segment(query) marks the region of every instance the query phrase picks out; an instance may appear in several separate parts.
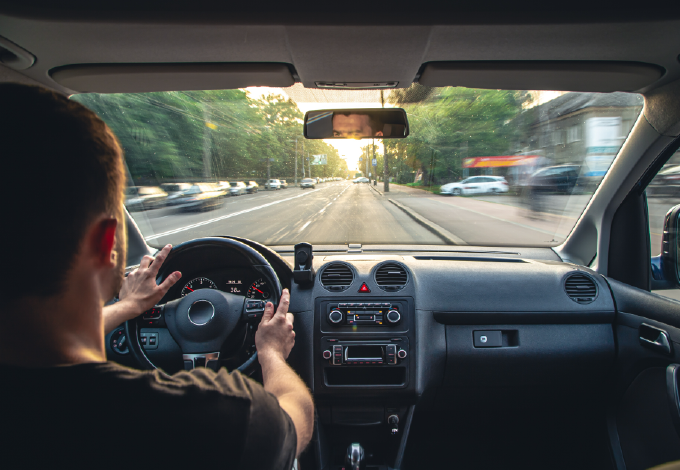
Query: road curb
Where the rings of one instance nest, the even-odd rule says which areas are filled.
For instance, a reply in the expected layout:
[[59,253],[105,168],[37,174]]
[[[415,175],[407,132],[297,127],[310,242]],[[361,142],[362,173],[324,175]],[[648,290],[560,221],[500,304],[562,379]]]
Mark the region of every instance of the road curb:
[[369,187],[382,196],[384,196],[383,192],[379,191],[379,190],[369,183]]
[[445,242],[456,245],[467,245],[467,243],[463,240],[437,224],[426,219],[409,208],[398,202],[390,198],[386,199],[400,209],[422,226],[431,232],[443,239]]

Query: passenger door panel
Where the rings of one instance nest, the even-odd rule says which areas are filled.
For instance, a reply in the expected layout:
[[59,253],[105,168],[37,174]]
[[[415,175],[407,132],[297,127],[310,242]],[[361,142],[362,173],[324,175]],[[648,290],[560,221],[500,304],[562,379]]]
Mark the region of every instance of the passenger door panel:
[[[618,349],[614,388],[614,415],[617,435],[612,441],[618,441],[626,470],[640,470],[680,459],[680,437],[674,425],[666,378],[666,369],[671,364],[680,363],[680,303],[608,278],[617,306],[617,313],[615,329]],[[667,334],[671,351],[666,352],[641,338],[650,328],[657,328]]]

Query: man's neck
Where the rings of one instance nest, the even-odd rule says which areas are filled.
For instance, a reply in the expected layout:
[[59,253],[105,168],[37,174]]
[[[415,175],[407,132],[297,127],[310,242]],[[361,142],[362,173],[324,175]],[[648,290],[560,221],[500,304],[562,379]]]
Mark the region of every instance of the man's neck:
[[10,365],[25,367],[46,367],[106,361],[101,301],[95,289],[68,289],[58,297],[43,299],[22,299],[0,314],[0,363]]

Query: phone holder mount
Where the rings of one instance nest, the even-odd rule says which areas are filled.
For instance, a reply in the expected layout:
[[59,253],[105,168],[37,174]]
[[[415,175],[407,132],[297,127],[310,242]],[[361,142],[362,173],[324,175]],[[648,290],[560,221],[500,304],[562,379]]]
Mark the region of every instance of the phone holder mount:
[[311,287],[314,283],[315,273],[312,265],[313,259],[313,254],[312,245],[308,243],[297,243],[294,248],[294,265],[293,278],[294,282],[302,287]]

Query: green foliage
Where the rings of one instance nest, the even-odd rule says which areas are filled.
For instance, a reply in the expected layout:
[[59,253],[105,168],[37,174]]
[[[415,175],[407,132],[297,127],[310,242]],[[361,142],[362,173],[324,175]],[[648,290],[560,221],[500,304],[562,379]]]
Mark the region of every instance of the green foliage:
[[385,152],[388,158],[391,176],[397,173],[414,175],[415,170],[422,169],[424,181],[430,184],[450,182],[460,179],[462,175],[462,160],[468,157],[509,155],[514,153],[526,132],[526,120],[522,118],[523,107],[531,97],[527,91],[482,90],[454,87],[430,89],[423,101],[415,102],[409,98],[409,89],[396,91],[391,96],[391,103],[406,108],[410,126],[410,137],[402,140],[385,140]]
[[[108,124],[121,142],[132,181],[136,184],[159,184],[165,181],[209,181],[266,179],[268,162],[272,178],[293,179],[295,172],[295,158],[298,157],[298,178],[302,177],[303,155],[327,154],[327,166],[312,166],[312,176],[346,176],[347,167],[335,148],[320,141],[307,141],[301,136],[303,115],[294,103],[279,95],[268,96],[262,100],[250,99],[242,89],[217,91],[167,92],[136,94],[85,94],[72,97],[94,111]],[[299,144],[296,152],[296,136]]]

